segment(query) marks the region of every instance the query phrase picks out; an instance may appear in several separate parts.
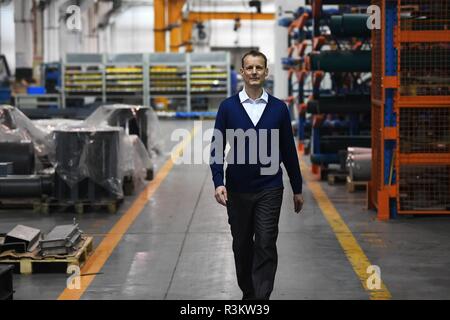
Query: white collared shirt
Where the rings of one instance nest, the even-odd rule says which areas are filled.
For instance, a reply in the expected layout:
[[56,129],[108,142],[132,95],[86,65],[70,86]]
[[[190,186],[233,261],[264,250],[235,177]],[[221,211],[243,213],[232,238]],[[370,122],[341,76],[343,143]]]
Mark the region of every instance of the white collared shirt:
[[239,97],[242,104],[249,117],[254,125],[256,126],[260,119],[268,102],[268,96],[267,92],[263,89],[262,95],[255,100],[251,99],[247,94],[244,87],[239,93]]

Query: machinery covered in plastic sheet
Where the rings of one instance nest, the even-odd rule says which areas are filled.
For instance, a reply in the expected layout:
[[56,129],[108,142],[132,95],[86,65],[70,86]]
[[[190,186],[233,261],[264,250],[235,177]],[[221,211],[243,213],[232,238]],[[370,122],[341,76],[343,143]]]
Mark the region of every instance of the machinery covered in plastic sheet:
[[71,202],[76,203],[81,201],[93,203],[103,199],[121,199],[125,195],[131,194],[136,187],[140,187],[145,181],[153,179],[153,159],[161,150],[158,118],[151,108],[147,107],[127,105],[103,105],[84,121],[63,119],[50,119],[31,121],[20,110],[4,104],[0,109],[0,167],[5,168],[3,176],[0,176],[0,198],[11,197],[47,197],[57,201]]

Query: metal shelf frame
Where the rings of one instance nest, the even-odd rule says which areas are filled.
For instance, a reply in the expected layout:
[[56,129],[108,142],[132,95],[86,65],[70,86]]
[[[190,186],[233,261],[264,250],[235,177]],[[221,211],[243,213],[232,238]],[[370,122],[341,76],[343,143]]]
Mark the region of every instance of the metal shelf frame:
[[116,67],[137,67],[141,68],[141,73],[130,73],[130,75],[133,74],[139,75],[142,80],[142,93],[137,94],[133,95],[137,98],[142,98],[142,102],[147,101],[146,94],[148,94],[145,89],[148,82],[148,75],[145,71],[148,65],[145,55],[140,53],[135,54],[109,54],[104,56],[105,66],[104,65],[105,73],[105,100],[110,101],[119,98],[129,98],[133,96],[130,94],[126,94],[114,92],[107,92],[107,81],[112,79],[107,79],[108,71],[107,73],[107,68]]
[[[368,198],[369,205],[377,209],[378,220],[388,220],[402,214],[450,214],[450,154],[444,141],[439,140],[439,136],[447,137],[450,133],[450,125],[445,124],[446,118],[445,114],[450,113],[450,95],[401,94],[411,78],[405,78],[406,82],[402,82],[402,70],[409,67],[403,60],[402,51],[409,48],[404,44],[412,44],[419,47],[425,43],[429,44],[438,43],[449,50],[450,38],[449,33],[441,30],[439,24],[425,30],[413,30],[407,27],[402,20],[401,11],[406,6],[413,4],[420,10],[420,6],[430,5],[431,0],[378,0],[371,3],[381,6],[382,26],[380,31],[373,31],[372,41],[377,44],[372,56],[373,74],[378,73],[372,89],[372,180],[369,187]],[[416,125],[410,121],[417,121],[417,117],[405,118],[405,114],[427,114],[426,120],[431,121],[433,111],[442,114],[439,128],[433,128],[437,134],[435,140],[426,137],[422,137],[429,144],[419,147],[419,151],[409,148],[401,150],[406,138],[399,132],[413,132],[415,144],[421,139],[419,128],[423,123]],[[420,62],[427,66],[438,65],[440,60],[425,51],[418,55],[414,55],[415,61]],[[443,14],[449,11],[444,8],[446,1],[438,0],[433,2],[436,6],[441,5]],[[412,171],[415,178],[413,186],[408,186]],[[426,179],[433,176],[437,182],[431,182]],[[420,70],[421,65],[414,64],[415,68]],[[434,192],[438,182],[439,192]],[[409,133],[407,139],[412,140]],[[439,144],[441,149],[436,149]]]
[[[72,97],[101,97],[103,103],[113,101],[119,98],[131,98],[133,94],[124,94],[112,92],[107,92],[107,68],[112,67],[121,67],[134,66],[142,68],[142,93],[134,95],[137,98],[142,98],[142,105],[150,105],[151,99],[156,97],[179,98],[186,98],[186,104],[185,111],[191,112],[191,98],[225,98],[231,95],[230,70],[230,56],[228,52],[206,52],[204,53],[148,53],[126,54],[67,54],[62,63],[62,108],[66,108],[66,99]],[[96,94],[68,93],[65,78],[66,74],[71,74],[65,70],[69,67],[80,67],[84,69],[89,66],[96,67],[101,71],[102,90]],[[150,71],[152,66],[168,66],[181,67],[183,78],[186,82],[186,89],[185,93],[179,93],[169,94],[162,93],[152,94],[150,89],[152,80],[150,76]],[[201,66],[222,67],[226,72],[226,77],[222,77],[221,83],[226,84],[224,93],[216,93],[212,91],[200,92],[192,92],[193,86],[191,82],[192,69]],[[213,80],[217,78],[212,72],[210,75],[198,80]],[[161,80],[166,79],[162,76]]]
[[211,52],[209,53],[190,53],[186,55],[186,60],[188,67],[187,79],[188,85],[187,111],[189,112],[192,110],[191,101],[191,97],[202,98],[217,98],[224,97],[225,99],[225,94],[216,93],[212,92],[193,92],[192,89],[191,77],[193,73],[192,69],[199,66],[203,66],[224,67],[226,71],[227,76],[226,77],[227,82],[226,89],[226,95],[227,97],[231,95],[231,88],[230,73],[231,69],[230,64],[230,56],[228,52]]
[[[294,17],[288,28],[288,56],[286,66],[288,70],[288,106],[295,105],[298,112],[298,136],[299,140],[298,149],[313,156],[323,154],[325,150],[320,150],[322,137],[328,129],[323,127],[324,120],[327,113],[311,114],[310,147],[307,151],[304,145],[307,135],[307,103],[312,100],[319,100],[323,93],[321,84],[326,75],[352,70],[335,71],[313,67],[312,53],[327,52],[327,50],[322,50],[323,45],[330,45],[330,39],[334,42],[335,52],[342,53],[352,50],[356,47],[369,55],[367,34],[362,33],[350,34],[354,37],[336,34],[333,30],[331,36],[324,33],[323,25],[330,27],[332,23],[331,16],[340,17],[346,13],[345,9],[331,11],[322,7],[323,1],[311,0],[312,10],[300,7]],[[345,134],[351,136],[364,134],[360,128],[360,116],[368,115],[367,110],[343,115],[349,124]],[[350,90],[345,90],[331,76],[332,86],[336,96],[358,93],[362,95],[368,95],[368,87],[364,83],[357,85],[355,80]],[[328,168],[328,163],[313,163],[311,167],[312,173],[324,178]],[[305,83],[312,88],[311,92],[305,91]],[[298,90],[295,90],[294,75],[297,79]],[[312,48],[309,53],[305,54],[308,47]],[[342,2],[346,4],[352,4],[347,1]],[[339,112],[330,113],[339,114]],[[288,60],[293,57],[292,61]]]
[[[62,74],[61,81],[61,97],[62,103],[61,105],[64,110],[66,107],[66,99],[69,97],[101,97],[102,102],[106,102],[105,89],[105,71],[104,67],[105,63],[105,55],[101,54],[92,54],[88,53],[84,54],[80,54],[68,53],[65,57],[62,62],[61,70]],[[100,70],[102,86],[101,92],[95,92],[95,94],[81,94],[83,93],[78,94],[75,92],[69,93],[67,90],[66,78],[66,74],[74,74],[70,72],[66,72],[66,69],[71,67],[79,67],[83,68],[90,67],[96,67]],[[83,74],[96,73],[100,73],[98,72],[87,72]],[[82,77],[83,73],[80,74]]]
[[[126,54],[67,54],[62,63],[62,90],[61,94],[62,108],[66,108],[66,99],[73,97],[101,97],[103,103],[113,101],[118,98],[128,98],[133,97],[132,94],[125,94],[113,92],[107,92],[107,73],[106,69],[110,67],[121,67],[134,66],[142,68],[142,92],[133,96],[138,98],[142,98],[142,105],[149,105],[152,98],[162,97],[173,98],[186,98],[186,106],[185,111],[191,112],[191,98],[225,98],[231,95],[230,72],[230,56],[228,52],[206,52],[204,53],[148,53]],[[150,71],[153,66],[178,66],[184,69],[180,73],[186,82],[186,89],[185,93],[162,93],[152,94],[150,89],[151,81]],[[82,93],[71,93],[67,92],[67,85],[65,79],[66,74],[71,74],[65,70],[69,67],[80,67],[84,69],[88,67],[97,67],[101,72],[102,90],[91,94]],[[226,77],[221,78],[221,83],[226,85],[224,93],[214,93],[213,91],[201,92],[192,92],[193,87],[191,81],[192,69],[199,66],[203,66],[220,67],[226,70]],[[216,80],[213,72],[210,77],[206,76],[200,80]]]

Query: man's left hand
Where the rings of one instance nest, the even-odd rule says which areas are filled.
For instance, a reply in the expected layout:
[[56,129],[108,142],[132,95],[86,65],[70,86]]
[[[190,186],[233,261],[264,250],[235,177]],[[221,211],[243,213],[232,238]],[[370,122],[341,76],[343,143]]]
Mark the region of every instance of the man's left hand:
[[303,206],[304,200],[302,194],[294,194],[293,201],[294,199],[294,204],[295,212],[298,213],[300,212]]

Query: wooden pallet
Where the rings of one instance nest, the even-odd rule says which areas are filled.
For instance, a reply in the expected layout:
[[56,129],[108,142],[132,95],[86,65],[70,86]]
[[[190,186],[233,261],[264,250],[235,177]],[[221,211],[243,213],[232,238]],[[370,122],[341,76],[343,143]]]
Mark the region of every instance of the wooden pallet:
[[81,268],[87,261],[89,256],[93,250],[93,237],[84,237],[77,251],[73,255],[67,256],[54,256],[42,258],[36,254],[34,257],[27,254],[16,254],[15,257],[11,256],[0,258],[0,264],[15,265],[15,272],[20,271],[21,274],[44,273],[66,273],[69,266],[75,265]]
[[56,210],[59,211],[66,211],[73,212],[77,214],[83,214],[89,210],[94,212],[105,211],[105,209],[108,213],[113,214],[117,213],[120,204],[122,200],[120,199],[99,199],[94,202],[88,201],[80,201],[74,202],[70,201],[54,202],[55,201],[43,202],[41,203],[39,208],[41,213],[46,214],[50,213]]
[[329,185],[344,184],[347,180],[347,173],[329,173],[327,179]]
[[13,209],[32,209],[34,213],[39,213],[41,209],[41,204],[45,202],[46,201],[45,199],[35,198],[1,198],[0,201],[0,210]]
[[55,210],[60,211],[68,211],[79,214],[82,214],[88,210],[96,212],[104,210],[112,214],[118,213],[117,212],[122,199],[99,199],[94,202],[88,201],[79,201],[75,202],[69,201],[57,201],[43,198],[43,199],[35,198],[37,199],[16,199],[2,198],[0,201],[0,210],[11,209],[32,209],[36,213],[48,214]]
[[348,176],[347,178],[346,185],[348,193],[349,192],[354,192],[358,189],[365,190],[367,190],[368,185],[369,181],[352,181]]

